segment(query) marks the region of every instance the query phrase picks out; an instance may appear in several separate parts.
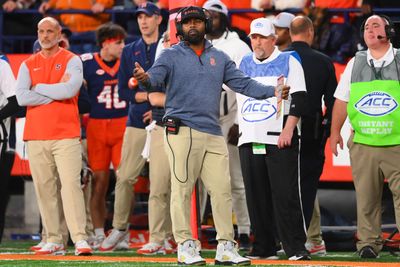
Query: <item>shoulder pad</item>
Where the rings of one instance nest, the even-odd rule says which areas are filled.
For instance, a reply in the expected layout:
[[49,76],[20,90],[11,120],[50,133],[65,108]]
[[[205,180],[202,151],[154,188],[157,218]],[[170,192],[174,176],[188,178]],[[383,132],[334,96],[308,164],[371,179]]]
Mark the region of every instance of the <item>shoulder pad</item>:
[[90,60],[93,59],[93,54],[91,53],[87,53],[80,55],[81,60],[84,61]]

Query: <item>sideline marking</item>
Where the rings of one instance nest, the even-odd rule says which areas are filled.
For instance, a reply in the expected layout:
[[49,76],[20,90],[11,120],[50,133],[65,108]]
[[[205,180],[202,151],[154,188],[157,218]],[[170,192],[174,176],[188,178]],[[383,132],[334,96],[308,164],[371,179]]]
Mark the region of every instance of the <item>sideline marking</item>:
[[[152,257],[129,257],[95,256],[46,256],[38,255],[16,254],[0,254],[0,260],[36,260],[59,261],[91,261],[114,262],[133,262],[172,263],[176,263],[176,258]],[[387,267],[400,267],[400,263],[376,262],[362,262],[328,261],[300,261],[278,260],[252,260],[252,265],[280,265],[303,266],[333,266],[364,267],[374,266]],[[206,263],[214,263],[214,259],[207,258]]]

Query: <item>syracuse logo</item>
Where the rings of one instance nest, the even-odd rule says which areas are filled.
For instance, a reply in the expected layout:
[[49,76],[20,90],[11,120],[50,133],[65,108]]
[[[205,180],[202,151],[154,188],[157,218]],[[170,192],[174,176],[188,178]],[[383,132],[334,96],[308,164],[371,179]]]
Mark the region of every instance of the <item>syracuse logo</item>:
[[398,106],[397,101],[390,95],[384,92],[373,92],[363,96],[358,102],[354,105],[357,110],[366,115],[371,116],[377,117],[385,115],[390,113],[395,110]]
[[266,120],[273,116],[276,112],[276,107],[268,100],[257,100],[252,98],[248,98],[243,104],[241,111],[243,119],[248,122],[258,122]]

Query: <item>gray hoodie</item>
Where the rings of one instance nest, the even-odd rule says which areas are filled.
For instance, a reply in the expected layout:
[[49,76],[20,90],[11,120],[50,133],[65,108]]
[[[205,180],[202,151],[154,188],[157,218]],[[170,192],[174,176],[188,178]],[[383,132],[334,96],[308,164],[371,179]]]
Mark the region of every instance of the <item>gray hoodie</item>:
[[205,41],[205,48],[200,57],[184,42],[178,44],[164,50],[154,64],[148,71],[152,88],[162,87],[165,86],[166,90],[166,116],[178,118],[186,125],[196,130],[215,135],[222,135],[219,123],[220,99],[223,82],[236,92],[258,99],[263,99],[274,96],[275,90],[273,86],[266,86],[246,76],[238,69],[233,61],[223,52],[215,48],[207,41]]

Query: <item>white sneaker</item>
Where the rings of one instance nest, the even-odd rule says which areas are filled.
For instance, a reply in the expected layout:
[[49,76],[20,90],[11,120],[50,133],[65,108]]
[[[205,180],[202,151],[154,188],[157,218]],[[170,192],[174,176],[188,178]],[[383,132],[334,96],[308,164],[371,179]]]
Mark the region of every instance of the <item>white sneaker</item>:
[[40,241],[39,243],[35,245],[30,247],[30,250],[33,251],[37,251],[39,250],[46,245],[46,242]]
[[308,240],[305,244],[305,248],[306,246],[307,251],[309,251],[310,255],[325,256],[327,255],[325,243],[322,239],[322,242],[319,244],[309,241]]
[[164,246],[158,243],[151,242],[144,245],[144,246],[137,250],[137,253],[143,255],[152,255],[161,254],[165,255],[166,254],[165,251]]
[[92,255],[93,251],[91,247],[89,245],[86,240],[80,240],[75,243],[75,255],[78,256],[87,256]]
[[120,241],[124,239],[125,237],[126,231],[120,231],[116,229],[113,229],[110,233],[104,240],[100,246],[99,249],[101,251],[110,251],[114,249]]
[[36,251],[35,250],[35,255],[65,255],[66,253],[65,249],[63,244],[48,242],[40,249]]
[[130,237],[129,232],[126,232],[126,233],[123,239],[115,246],[115,250],[129,250],[130,248]]
[[206,263],[205,259],[203,259],[200,255],[200,245],[196,245],[196,242],[193,240],[188,240],[179,245],[178,243],[178,264],[187,265],[205,265]]
[[218,243],[215,260],[215,265],[250,265],[251,263],[250,259],[240,256],[234,242],[230,241],[221,241]]
[[100,247],[102,243],[105,239],[105,236],[103,235],[99,235],[101,236],[96,236],[93,238],[91,238],[89,242],[88,242],[90,246],[91,246],[93,250],[98,250]]

